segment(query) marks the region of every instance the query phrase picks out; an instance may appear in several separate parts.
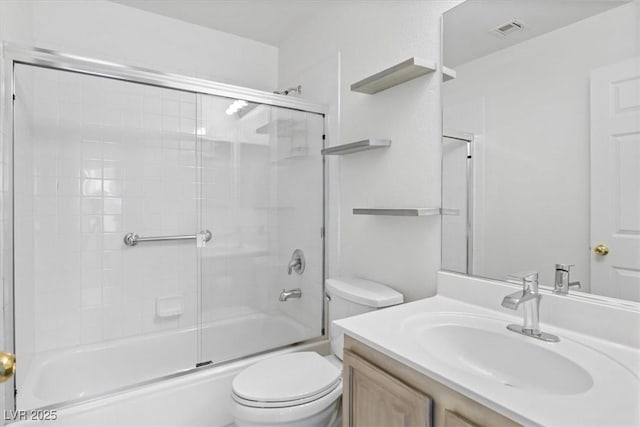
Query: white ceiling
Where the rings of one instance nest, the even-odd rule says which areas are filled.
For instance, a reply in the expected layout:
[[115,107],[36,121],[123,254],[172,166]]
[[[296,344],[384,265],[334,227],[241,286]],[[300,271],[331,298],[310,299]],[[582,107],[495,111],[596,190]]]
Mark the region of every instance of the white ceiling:
[[[629,2],[626,0],[468,0],[444,14],[444,66],[453,67],[559,28]],[[515,18],[524,23],[526,28],[503,37],[493,34],[491,30]]]
[[328,6],[334,0],[110,0],[117,3],[214,29],[276,46],[294,29],[304,25],[312,16]]

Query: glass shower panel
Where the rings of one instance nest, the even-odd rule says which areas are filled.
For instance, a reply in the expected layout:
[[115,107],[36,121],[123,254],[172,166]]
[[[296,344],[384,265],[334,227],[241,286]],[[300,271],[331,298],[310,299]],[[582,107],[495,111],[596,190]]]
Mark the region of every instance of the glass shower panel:
[[195,241],[163,242],[143,242],[127,247],[122,239],[129,231],[144,237],[197,233],[196,98],[195,94],[50,69],[16,64],[15,134],[14,143],[15,245],[15,346],[20,366],[16,375],[17,409],[27,409],[96,395],[194,367],[197,360],[197,261]]
[[471,275],[471,263],[468,257],[470,241],[470,229],[468,221],[470,182],[470,174],[471,160],[469,142],[451,138],[445,136],[442,140],[442,208],[454,210],[456,215],[442,215],[442,269]]
[[[201,320],[200,363],[216,363],[258,353],[321,336],[323,327],[323,162],[321,154],[323,129],[323,119],[321,115],[213,96],[202,96],[199,103],[198,130],[201,181],[200,208],[200,228],[211,229],[214,238],[199,251],[201,298]],[[288,275],[288,265],[296,248],[304,253],[305,268],[301,275],[294,271]],[[301,298],[279,299],[283,290],[301,290]]]

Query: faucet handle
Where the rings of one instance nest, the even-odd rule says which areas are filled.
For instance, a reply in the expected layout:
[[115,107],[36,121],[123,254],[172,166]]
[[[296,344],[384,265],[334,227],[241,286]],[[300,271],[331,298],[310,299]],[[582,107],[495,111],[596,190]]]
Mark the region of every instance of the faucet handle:
[[555,264],[555,269],[556,271],[560,270],[568,272],[566,273],[570,272],[571,267],[573,267],[576,265],[572,264]]
[[521,285],[523,288],[523,292],[531,292],[537,294],[538,292],[538,272],[534,271],[523,271],[510,274],[507,277],[507,281],[512,283]]
[[520,284],[531,282],[538,282],[538,271],[523,271],[521,272],[512,273],[507,276],[507,280],[512,282],[514,281]]

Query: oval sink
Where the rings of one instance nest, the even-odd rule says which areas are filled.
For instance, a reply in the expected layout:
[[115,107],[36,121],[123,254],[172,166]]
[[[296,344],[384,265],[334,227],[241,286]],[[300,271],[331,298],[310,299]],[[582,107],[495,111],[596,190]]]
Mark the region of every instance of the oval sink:
[[[507,322],[483,317],[449,313],[435,315],[417,316],[404,322],[402,329],[412,334],[420,345],[434,360],[457,370],[481,377],[508,387],[559,395],[570,395],[582,393],[591,389],[594,384],[593,376],[576,362],[563,354],[574,355],[577,344],[564,339],[559,343],[547,343],[506,330]],[[590,353],[590,349],[583,347]]]
[[593,379],[587,371],[566,357],[535,344],[513,339],[506,335],[473,327],[448,324],[423,330],[420,334],[420,343],[432,351],[433,356],[459,369],[463,369],[475,374],[490,378],[507,386],[556,394],[577,394],[589,390],[593,385]]

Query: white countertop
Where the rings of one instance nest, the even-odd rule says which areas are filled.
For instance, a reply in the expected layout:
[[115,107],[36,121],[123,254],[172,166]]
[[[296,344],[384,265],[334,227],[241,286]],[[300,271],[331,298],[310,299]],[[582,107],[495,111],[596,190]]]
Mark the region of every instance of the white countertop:
[[[548,343],[507,331],[505,326],[510,323],[522,324],[522,314],[514,311],[512,316],[499,309],[489,308],[441,295],[337,321],[334,323],[344,329],[346,334],[430,377],[458,392],[517,422],[527,425],[560,426],[640,426],[640,353],[638,348],[566,328],[562,328],[541,322],[542,330],[562,337],[560,343]],[[557,353],[575,362],[591,374],[594,384],[587,390],[574,394],[568,393],[560,394],[511,387],[481,375],[476,375],[433,356],[435,349],[425,350],[425,342],[420,342],[415,333],[415,322],[428,323],[430,314],[461,315],[490,322],[504,322],[506,334],[512,334],[514,340],[522,340]],[[493,291],[497,294],[504,294],[504,286],[500,285]],[[555,307],[564,303],[560,301],[549,304]],[[414,326],[409,327],[407,322],[413,322]],[[607,318],[601,318],[600,322],[606,322]],[[634,329],[637,325],[625,325]]]

